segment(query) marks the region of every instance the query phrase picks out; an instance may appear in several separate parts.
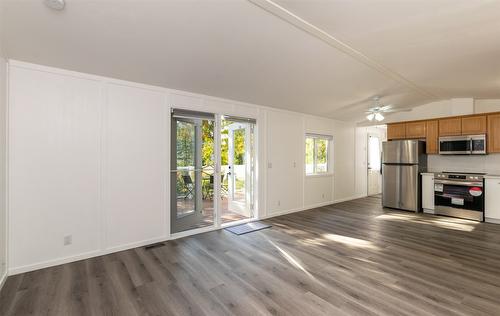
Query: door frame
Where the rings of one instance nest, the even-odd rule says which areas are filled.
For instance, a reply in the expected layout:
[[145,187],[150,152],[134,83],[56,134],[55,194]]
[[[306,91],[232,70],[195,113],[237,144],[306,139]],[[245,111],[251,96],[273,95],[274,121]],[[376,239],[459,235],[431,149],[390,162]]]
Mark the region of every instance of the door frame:
[[366,184],[367,196],[374,196],[382,193],[383,188],[382,187],[382,164],[380,167],[380,171],[379,169],[380,174],[379,193],[374,194],[370,194],[370,167],[369,160],[370,162],[369,143],[370,137],[377,137],[379,140],[379,144],[380,160],[382,157],[382,143],[383,141],[381,135],[373,133],[369,133],[367,134],[366,143],[366,176],[367,182]]
[[[204,227],[189,229],[178,232],[173,232],[172,227],[172,221],[174,217],[172,205],[173,201],[169,203],[169,215],[170,220],[168,229],[170,232],[170,238],[174,239],[201,233],[216,230],[227,227],[254,221],[259,219],[259,205],[258,200],[259,192],[258,190],[259,186],[257,174],[258,174],[258,152],[259,145],[258,130],[259,132],[257,119],[250,117],[248,118],[255,119],[253,126],[253,172],[251,172],[253,179],[251,182],[253,192],[251,195],[252,201],[250,202],[253,206],[251,210],[253,216],[247,219],[229,222],[222,224],[221,211],[221,200],[220,196],[221,176],[221,123],[225,114],[214,113],[214,192],[214,224]],[[169,145],[170,155],[170,159],[173,160],[176,154],[172,151],[173,144],[175,144],[173,131],[175,127],[170,126],[171,140]],[[172,180],[172,175],[169,171],[169,184],[170,189],[169,195],[171,200]],[[170,125],[172,125],[172,111],[175,107],[171,107],[169,113],[169,119]],[[169,170],[171,172],[171,161]],[[184,110],[192,111],[189,108]]]
[[[203,190],[202,186],[203,168],[201,157],[202,146],[201,139],[202,119],[190,118],[175,118],[175,120],[171,118],[171,128],[170,157],[171,161],[170,172],[170,196],[171,200],[170,205],[170,232],[174,231],[173,226],[178,225],[179,227],[190,226],[190,222],[198,222],[202,218],[203,198]],[[179,171],[177,164],[177,159],[176,150],[172,149],[177,146],[177,122],[182,122],[194,125],[194,167],[193,171],[195,176],[193,180],[194,200],[194,210],[188,214],[181,217],[177,217],[177,186],[172,182],[177,181],[177,175]],[[214,203],[214,223],[215,221],[215,213],[216,209]],[[175,201],[173,198],[174,192],[176,192],[175,197]],[[215,124],[215,116],[214,118],[214,126]],[[175,165],[175,169],[171,168]],[[181,230],[178,232],[182,232],[185,230]]]
[[[254,190],[253,185],[255,175],[253,174],[255,154],[251,138],[253,131],[253,124],[237,122],[234,122],[229,125],[228,138],[228,164],[231,171],[228,180],[228,190],[230,194],[228,196],[228,207],[236,211],[239,211],[243,213],[248,211],[252,213],[254,204],[252,191]],[[236,189],[236,174],[234,162],[234,155],[235,151],[234,144],[234,131],[243,130],[245,134],[245,154],[244,158],[245,174],[244,202],[234,200],[234,196]]]

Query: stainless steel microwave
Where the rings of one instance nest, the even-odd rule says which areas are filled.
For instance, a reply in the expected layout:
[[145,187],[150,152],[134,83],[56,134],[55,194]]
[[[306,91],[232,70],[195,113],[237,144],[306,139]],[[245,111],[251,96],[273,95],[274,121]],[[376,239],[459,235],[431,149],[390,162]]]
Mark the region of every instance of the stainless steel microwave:
[[461,136],[439,137],[439,154],[444,155],[483,155],[487,154],[487,150],[486,135],[472,135],[468,136]]

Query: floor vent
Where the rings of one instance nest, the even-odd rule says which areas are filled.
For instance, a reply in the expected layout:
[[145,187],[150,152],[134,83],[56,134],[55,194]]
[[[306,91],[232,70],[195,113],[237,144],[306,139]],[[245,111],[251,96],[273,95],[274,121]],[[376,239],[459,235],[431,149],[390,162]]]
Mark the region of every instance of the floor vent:
[[151,249],[160,247],[165,246],[165,243],[161,242],[159,243],[157,243],[145,246],[145,248],[144,246],[145,250],[149,250]]

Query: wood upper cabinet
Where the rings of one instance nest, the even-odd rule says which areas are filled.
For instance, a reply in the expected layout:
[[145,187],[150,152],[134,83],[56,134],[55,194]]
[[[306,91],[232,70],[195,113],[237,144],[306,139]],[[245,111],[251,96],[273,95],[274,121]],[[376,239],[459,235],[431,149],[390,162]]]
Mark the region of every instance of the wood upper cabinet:
[[405,139],[406,137],[406,124],[404,123],[395,123],[391,124],[387,124],[387,138],[388,140],[401,139]]
[[449,136],[462,135],[462,119],[459,117],[453,117],[455,118],[451,118],[441,119],[439,121],[439,136]]
[[490,115],[487,117],[488,133],[487,137],[488,141],[488,144],[487,149],[489,153],[500,153],[500,114],[492,114],[494,115]]
[[480,116],[476,116],[464,117],[462,119],[462,135],[484,134],[487,133],[487,117],[484,115]]
[[439,136],[438,121],[436,120],[426,121],[426,153],[429,154],[438,154],[439,152],[439,140],[438,142]]
[[418,122],[410,122],[406,123],[406,138],[411,139],[427,138],[426,137],[426,122],[424,121],[420,121]]

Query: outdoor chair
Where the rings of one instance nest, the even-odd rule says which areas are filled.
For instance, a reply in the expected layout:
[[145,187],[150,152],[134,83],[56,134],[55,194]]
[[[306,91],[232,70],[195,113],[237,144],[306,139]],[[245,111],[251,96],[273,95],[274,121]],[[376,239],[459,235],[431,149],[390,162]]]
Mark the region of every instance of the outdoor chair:
[[184,185],[184,190],[187,192],[185,196],[184,195],[184,199],[188,198],[190,195],[193,196],[194,196],[194,191],[193,193],[194,187],[194,185],[190,175],[182,175],[182,177]]
[[[228,190],[227,185],[224,185],[224,174],[221,174],[221,180],[220,184],[221,188],[221,200],[223,197],[228,195]],[[213,198],[214,179],[214,178],[213,174],[210,175],[209,186],[210,184],[208,191],[206,195],[206,197],[211,198]]]

